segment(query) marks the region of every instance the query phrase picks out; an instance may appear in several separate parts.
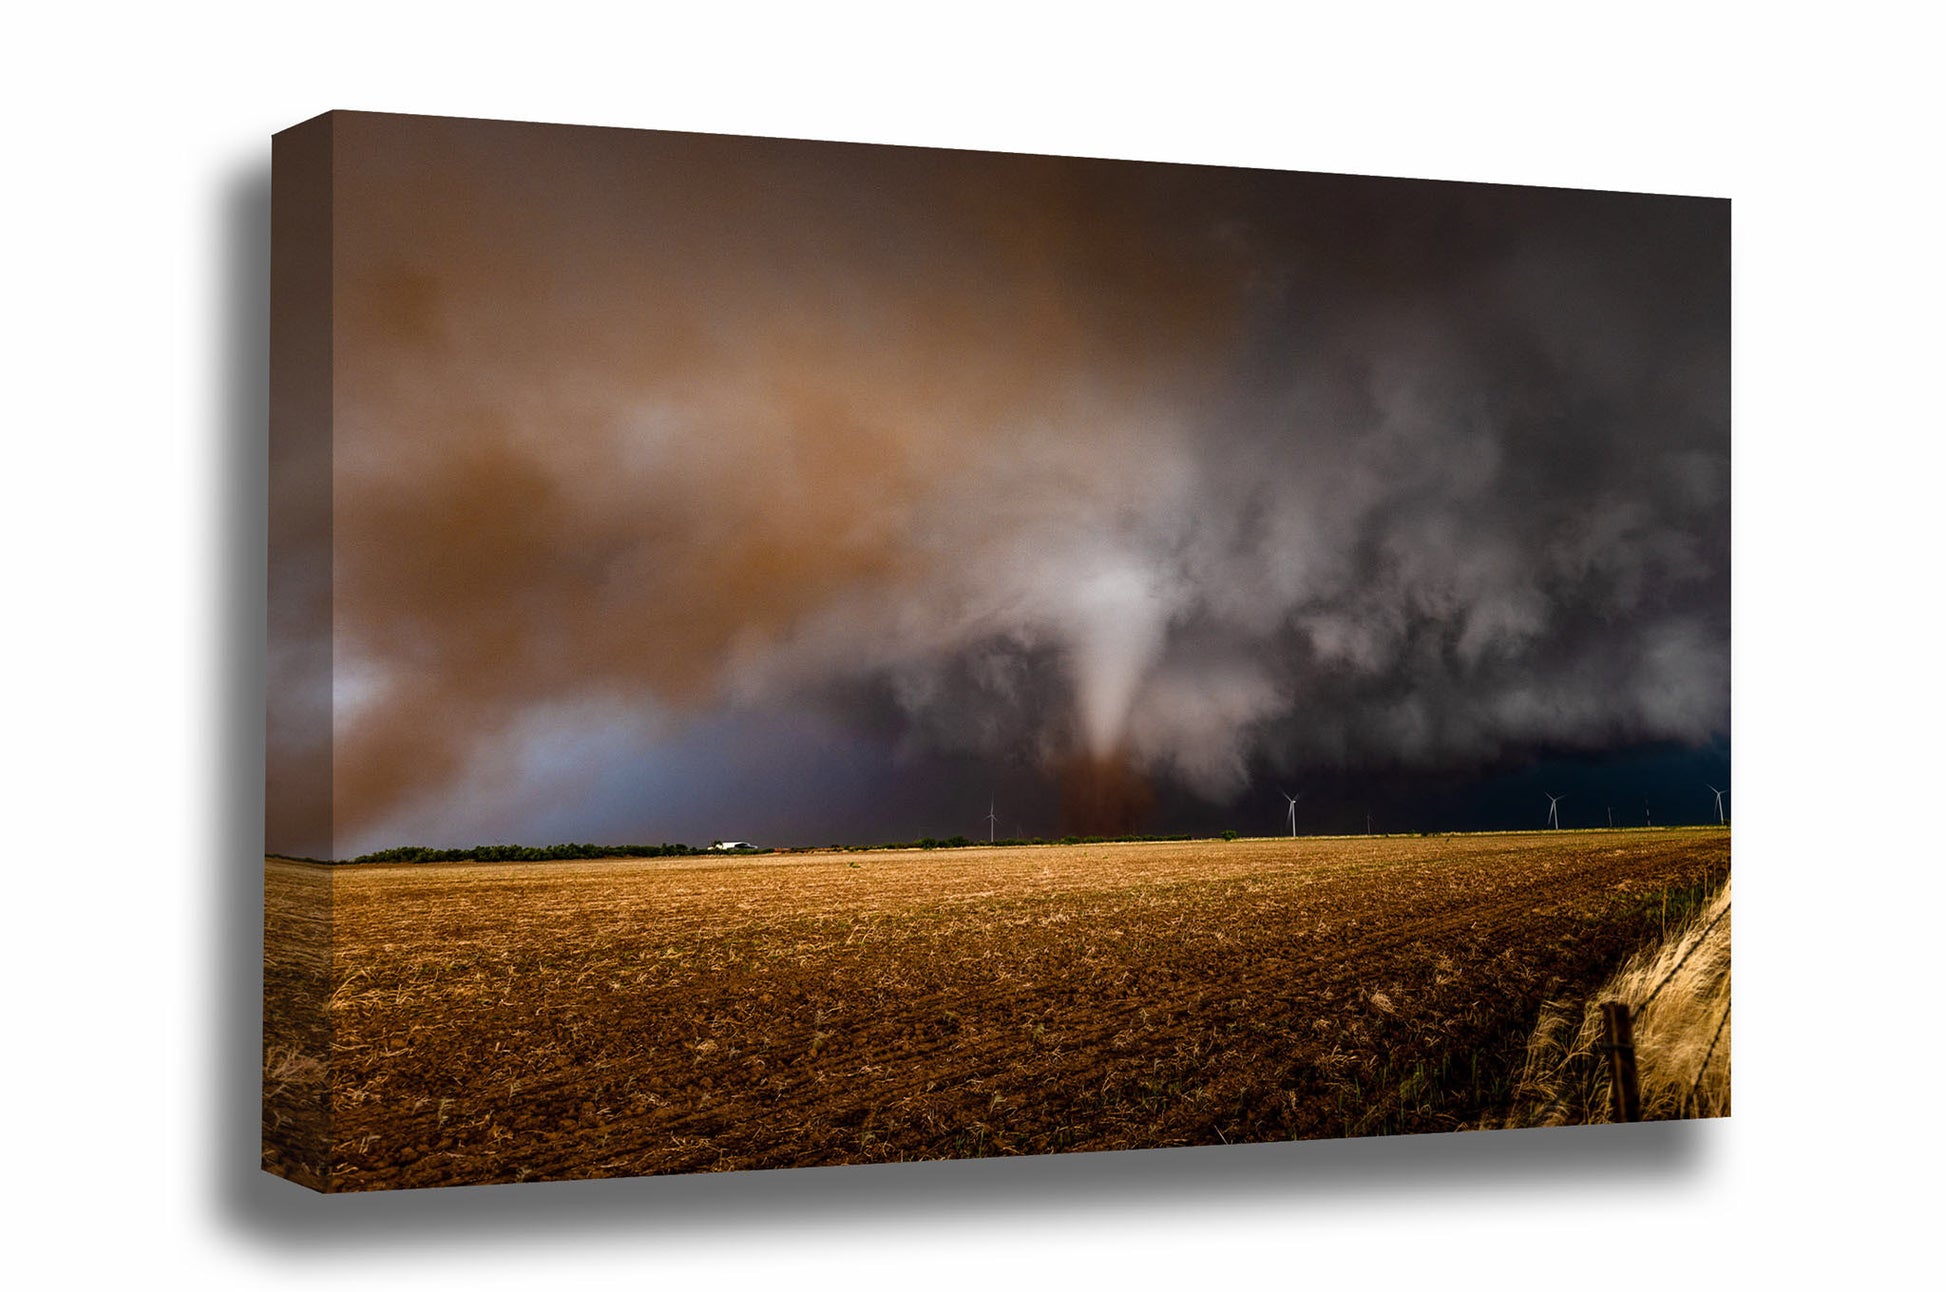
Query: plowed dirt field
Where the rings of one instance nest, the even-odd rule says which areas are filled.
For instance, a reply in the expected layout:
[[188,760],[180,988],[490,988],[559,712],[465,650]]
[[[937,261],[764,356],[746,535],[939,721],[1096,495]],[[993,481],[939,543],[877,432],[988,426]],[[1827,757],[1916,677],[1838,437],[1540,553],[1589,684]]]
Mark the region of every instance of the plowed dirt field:
[[1666,918],[1668,898],[1728,876],[1729,833],[1715,829],[1172,843],[538,863],[342,866],[266,863],[266,1167],[313,1186],[341,1190],[1258,1141],[1461,1129],[1504,1104],[1542,1000],[1586,993]]

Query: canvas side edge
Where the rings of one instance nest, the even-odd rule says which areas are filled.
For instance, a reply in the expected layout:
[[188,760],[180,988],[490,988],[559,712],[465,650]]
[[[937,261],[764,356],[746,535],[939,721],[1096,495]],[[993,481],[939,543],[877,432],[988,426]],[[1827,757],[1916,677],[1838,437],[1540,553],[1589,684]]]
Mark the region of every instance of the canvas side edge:
[[329,1186],[332,935],[332,691],[333,377],[332,118],[328,113],[275,135],[272,146],[271,274],[269,407],[268,586],[265,803],[263,1169],[319,1191]]

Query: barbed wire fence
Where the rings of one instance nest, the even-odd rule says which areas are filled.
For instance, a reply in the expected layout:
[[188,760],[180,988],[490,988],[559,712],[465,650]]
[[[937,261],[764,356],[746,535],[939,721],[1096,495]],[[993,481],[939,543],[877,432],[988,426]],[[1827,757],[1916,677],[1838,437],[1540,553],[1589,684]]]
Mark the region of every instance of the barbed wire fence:
[[[1602,1002],[1603,1038],[1600,1048],[1606,1053],[1610,1078],[1611,1118],[1618,1122],[1638,1122],[1642,1114],[1639,1072],[1633,1026],[1708,939],[1711,932],[1730,914],[1731,904],[1726,900],[1722,909],[1692,939],[1672,967],[1658,981],[1639,1005],[1620,1000]],[[1696,1105],[1697,1095],[1730,1019],[1731,1003],[1726,997],[1723,1012],[1701,1062],[1678,1103],[1679,1111]]]

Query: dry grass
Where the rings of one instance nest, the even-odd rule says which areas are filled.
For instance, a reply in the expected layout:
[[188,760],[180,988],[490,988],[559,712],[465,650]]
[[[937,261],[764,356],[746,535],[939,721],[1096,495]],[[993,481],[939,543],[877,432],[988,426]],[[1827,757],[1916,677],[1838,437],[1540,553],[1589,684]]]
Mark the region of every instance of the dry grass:
[[322,1058],[306,1054],[294,1045],[273,1043],[265,1047],[263,1070],[264,1096],[267,1102],[276,1102],[293,1087],[306,1088],[321,1085],[326,1075],[326,1065]]
[[263,1164],[269,1170],[316,1189],[328,1185],[328,1130],[331,1119],[331,1024],[329,1003],[333,981],[332,876],[329,867],[276,861],[266,865],[264,948]]
[[1513,1109],[1502,1124],[1522,1127],[1611,1121],[1611,1089],[1599,1005],[1605,1001],[1626,1001],[1631,1007],[1643,1120],[1727,1116],[1731,1108],[1731,886],[1727,880],[1657,944],[1635,955],[1592,997],[1579,1005],[1550,1001],[1534,1031]]
[[[1663,893],[1696,888],[1728,868],[1728,835],[1713,831],[1630,831],[1424,838],[1281,839],[884,853],[329,868],[269,863],[266,1038],[330,1058],[324,1098],[268,1102],[266,1166],[331,1190],[928,1159],[1453,1130],[1505,1109],[1542,1001],[1590,991],[1657,929]],[[317,930],[329,930],[328,979],[308,953]]]

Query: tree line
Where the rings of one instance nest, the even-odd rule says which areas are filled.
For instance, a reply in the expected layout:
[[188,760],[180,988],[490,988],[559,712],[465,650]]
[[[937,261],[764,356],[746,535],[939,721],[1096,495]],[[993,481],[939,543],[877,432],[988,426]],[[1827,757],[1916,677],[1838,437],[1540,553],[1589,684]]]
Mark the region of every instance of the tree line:
[[425,863],[459,861],[487,862],[573,860],[619,857],[658,857],[700,855],[710,850],[676,843],[608,845],[581,843],[563,843],[541,846],[498,844],[445,849],[407,845],[366,853],[350,859],[348,864],[377,863]]

